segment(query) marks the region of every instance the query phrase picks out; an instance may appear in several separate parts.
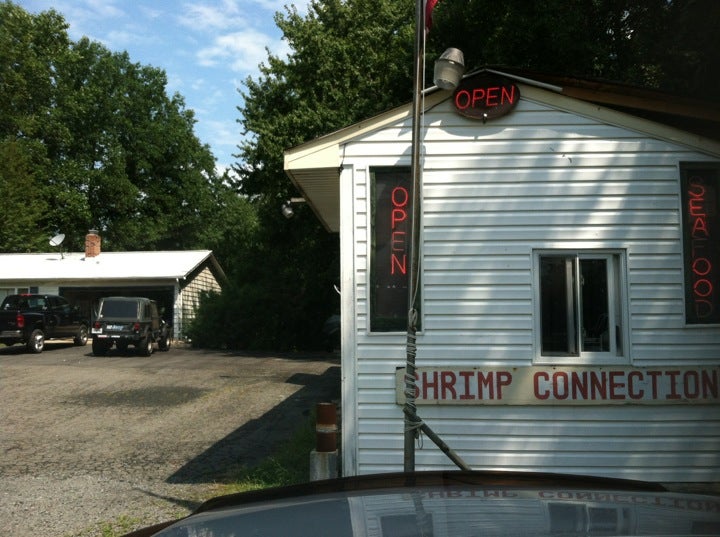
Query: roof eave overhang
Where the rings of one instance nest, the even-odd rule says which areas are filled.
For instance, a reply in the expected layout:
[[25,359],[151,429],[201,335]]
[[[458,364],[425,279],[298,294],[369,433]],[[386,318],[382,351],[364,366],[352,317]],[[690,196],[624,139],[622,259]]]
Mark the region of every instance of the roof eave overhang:
[[[511,72],[489,69],[484,71],[509,77],[521,85],[523,97],[603,121],[622,126],[706,152],[713,156],[720,156],[720,141],[706,136],[639,116],[638,112],[661,114],[667,117],[683,117],[695,120],[704,118],[714,123],[720,122],[720,108],[706,104],[699,104],[691,99],[673,98],[652,91],[637,89],[633,92],[624,86],[595,83],[580,84],[572,79],[560,78],[536,81]],[[412,112],[412,102],[379,115],[287,150],[284,155],[285,172],[328,231],[340,232],[340,174],[342,170],[342,145],[353,139],[393,123],[409,119]],[[424,92],[424,111],[453,96],[451,92],[433,87]],[[466,77],[476,76],[479,72],[466,75]]]
[[[410,103],[365,120],[285,151],[284,156],[284,169],[287,175],[327,230],[336,234],[340,229],[340,212],[339,208],[340,176],[342,169],[342,146],[350,140],[381,128],[387,125],[404,121],[411,117],[412,107]],[[430,88],[424,94],[424,110],[431,108],[449,97],[451,92]]]

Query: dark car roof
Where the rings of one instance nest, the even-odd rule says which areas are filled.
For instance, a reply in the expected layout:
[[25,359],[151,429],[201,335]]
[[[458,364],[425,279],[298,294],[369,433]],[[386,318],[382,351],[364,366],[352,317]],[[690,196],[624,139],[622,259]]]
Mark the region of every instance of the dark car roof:
[[337,479],[219,497],[202,504],[193,515],[182,520],[131,533],[128,537],[150,536],[175,537],[191,535],[227,536],[232,535],[295,536],[405,536],[426,535],[456,537],[484,535],[545,535],[549,536],[604,535],[686,535],[693,534],[720,535],[720,497],[682,494],[668,491],[659,484],[595,477],[532,473],[442,471],[372,475]]

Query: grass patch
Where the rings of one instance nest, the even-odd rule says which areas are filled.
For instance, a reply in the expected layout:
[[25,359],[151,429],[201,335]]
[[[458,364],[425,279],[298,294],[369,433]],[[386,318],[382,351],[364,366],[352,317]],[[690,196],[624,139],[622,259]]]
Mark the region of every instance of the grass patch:
[[290,440],[279,448],[275,453],[253,468],[241,468],[231,475],[229,484],[218,485],[214,495],[221,495],[275,487],[307,482],[310,474],[310,454],[315,445],[314,417],[293,434]]

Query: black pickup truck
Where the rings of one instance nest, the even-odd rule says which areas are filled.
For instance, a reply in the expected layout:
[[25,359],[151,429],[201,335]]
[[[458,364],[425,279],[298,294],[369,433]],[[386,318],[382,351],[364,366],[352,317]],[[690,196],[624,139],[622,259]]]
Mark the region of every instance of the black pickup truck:
[[75,345],[81,346],[86,344],[88,339],[88,321],[84,319],[77,307],[73,307],[65,298],[55,295],[27,294],[6,296],[0,305],[0,343],[10,346],[16,343],[25,344],[29,353],[41,353],[46,339],[63,338],[73,338]]

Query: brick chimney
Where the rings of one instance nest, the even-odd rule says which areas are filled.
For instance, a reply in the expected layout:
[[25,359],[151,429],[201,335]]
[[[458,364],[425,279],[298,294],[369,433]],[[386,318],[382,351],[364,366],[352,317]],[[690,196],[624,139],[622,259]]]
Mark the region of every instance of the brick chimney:
[[86,236],[85,241],[85,257],[88,258],[99,256],[101,252],[101,238],[98,234],[98,230],[91,229]]

